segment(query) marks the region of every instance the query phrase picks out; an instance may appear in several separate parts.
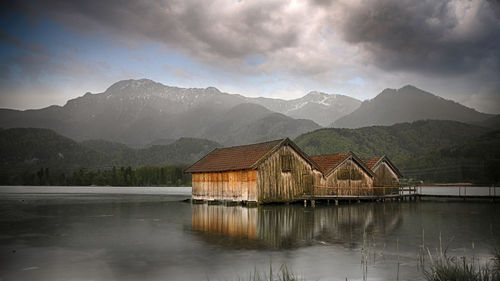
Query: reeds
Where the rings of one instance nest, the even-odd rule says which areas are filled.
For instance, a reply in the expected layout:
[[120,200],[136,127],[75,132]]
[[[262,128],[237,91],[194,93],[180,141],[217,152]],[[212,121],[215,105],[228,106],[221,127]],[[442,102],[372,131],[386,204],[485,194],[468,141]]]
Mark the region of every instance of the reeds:
[[473,262],[467,262],[466,257],[462,257],[460,262],[456,257],[452,258],[445,257],[447,258],[435,260],[431,267],[431,271],[424,271],[424,275],[428,281],[494,281],[500,280],[500,274],[498,270],[494,268],[491,268],[489,264],[476,264]]
[[275,274],[273,271],[272,265],[270,264],[269,273],[259,271],[255,268],[253,273],[250,273],[249,278],[239,278],[235,280],[242,281],[305,281],[305,279],[301,277],[296,276],[293,272],[289,271],[286,265],[281,266],[279,271]]
[[440,250],[436,257],[432,256],[429,250],[428,251],[430,262],[430,270],[424,270],[424,275],[428,281],[500,281],[500,250],[496,249],[494,253],[493,264],[490,262],[483,263],[475,262],[474,258],[467,260],[467,256],[457,257],[448,257],[446,254],[446,249],[444,250],[440,246]]

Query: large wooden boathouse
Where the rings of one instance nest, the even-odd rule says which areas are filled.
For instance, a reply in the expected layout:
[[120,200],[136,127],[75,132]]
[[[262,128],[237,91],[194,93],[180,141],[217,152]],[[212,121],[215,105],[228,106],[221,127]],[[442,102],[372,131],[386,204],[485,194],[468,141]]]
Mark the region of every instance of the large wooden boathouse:
[[279,140],[255,144],[215,149],[190,167],[185,172],[192,174],[192,200],[212,201],[261,202],[285,202],[297,200],[304,194],[310,193],[313,187],[314,179],[322,176],[320,169],[317,164],[313,161],[293,143],[289,138]]

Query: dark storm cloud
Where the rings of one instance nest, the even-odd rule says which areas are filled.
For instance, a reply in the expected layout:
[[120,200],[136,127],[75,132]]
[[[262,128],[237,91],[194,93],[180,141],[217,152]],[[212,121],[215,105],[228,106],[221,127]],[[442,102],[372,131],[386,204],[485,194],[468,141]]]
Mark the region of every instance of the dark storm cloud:
[[[132,44],[136,41],[146,39],[179,49],[199,59],[215,63],[242,62],[246,57],[259,54],[269,58],[293,48],[300,48],[296,52],[306,53],[327,58],[335,55],[327,52],[329,48],[310,51],[311,45],[304,41],[304,35],[314,34],[316,29],[327,27],[334,31],[339,30],[348,43],[361,45],[368,54],[369,62],[387,71],[412,71],[444,75],[455,75],[474,71],[484,65],[498,70],[500,63],[500,38],[499,1],[435,0],[416,1],[412,0],[391,0],[355,1],[311,0],[311,5],[301,3],[304,11],[300,15],[291,11],[292,2],[280,1],[255,1],[238,3],[234,1],[123,1],[119,0],[97,1],[80,1],[43,0],[39,1],[18,1],[8,3],[4,10],[17,10],[33,17],[46,16],[85,32],[107,30],[120,35]],[[287,59],[307,64],[308,57],[295,57],[289,52]],[[323,40],[319,37],[308,37],[307,40]],[[284,68],[294,68],[284,61]],[[317,17],[318,12],[326,15]],[[319,71],[327,71],[323,66]]]
[[[260,90],[267,87],[269,92],[282,91],[281,97],[298,97],[298,92],[322,89],[345,91],[363,98],[371,97],[386,87],[396,88],[406,84],[414,84],[425,89],[431,84],[437,93],[449,98],[458,97],[465,102],[469,96],[470,104],[479,104],[484,100],[497,100],[500,90],[495,82],[500,72],[500,0],[291,0],[241,0],[168,0],[164,1],[130,0],[85,1],[81,0],[18,0],[0,2],[0,14],[6,18],[22,16],[22,21],[34,25],[48,19],[50,24],[93,41],[104,40],[103,48],[138,50],[151,43],[164,47],[168,54],[180,54],[199,68],[206,68],[232,89],[246,91],[225,74],[230,73],[232,77],[266,77],[266,85],[253,91],[253,95],[260,95]],[[14,31],[2,26],[0,32],[0,44],[14,45],[31,54],[25,57],[18,56],[3,60],[16,67],[0,66],[3,77],[11,77],[19,69],[34,79],[48,72],[54,76],[63,75],[65,71],[77,68],[74,76],[87,73],[87,69],[100,69],[84,64],[85,59],[76,63],[57,58],[53,62],[54,52],[46,46],[49,59],[43,56],[43,47],[18,40]],[[108,72],[93,71],[98,77]],[[361,81],[358,85],[349,81]],[[289,96],[293,90],[296,96]]]
[[494,15],[492,6],[497,9],[498,2],[463,1],[431,0],[424,1],[402,0],[380,0],[376,1],[364,1],[361,5],[348,8],[343,23],[342,28],[345,39],[351,43],[360,44],[371,53],[375,64],[386,70],[395,71],[402,70],[444,75],[462,74],[477,70],[483,65],[491,67],[497,71],[500,63],[500,22]]
[[22,1],[16,5],[12,4],[5,8],[18,11],[34,17],[48,16],[66,25],[77,28],[81,31],[109,30],[132,40],[137,39],[148,39],[181,49],[197,56],[207,58],[212,57],[222,59],[241,59],[248,55],[271,52],[278,49],[293,46],[297,41],[298,34],[301,30],[299,25],[289,21],[287,17],[280,13],[287,7],[286,2],[278,1],[264,1],[253,4],[247,4],[243,7],[229,7],[225,1],[122,1],[118,0],[100,1],[73,1],[43,0],[41,1]]
[[500,20],[500,0],[488,0],[488,2],[493,10],[498,20]]

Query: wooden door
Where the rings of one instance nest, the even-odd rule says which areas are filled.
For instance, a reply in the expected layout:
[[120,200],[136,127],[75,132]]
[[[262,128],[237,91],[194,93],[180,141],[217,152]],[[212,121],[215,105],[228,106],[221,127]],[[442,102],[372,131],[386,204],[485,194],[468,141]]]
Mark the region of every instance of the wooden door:
[[309,195],[313,195],[313,184],[312,175],[306,174],[304,176],[303,174],[304,186],[304,194]]

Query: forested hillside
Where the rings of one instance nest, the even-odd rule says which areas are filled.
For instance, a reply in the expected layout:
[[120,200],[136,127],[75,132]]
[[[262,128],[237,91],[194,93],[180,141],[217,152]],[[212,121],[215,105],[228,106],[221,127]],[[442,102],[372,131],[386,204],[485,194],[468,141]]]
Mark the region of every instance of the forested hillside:
[[133,149],[122,144],[100,140],[85,141],[80,143],[60,135],[48,129],[19,128],[13,129],[0,130],[0,184],[43,184],[47,178],[60,178],[62,173],[66,179],[76,171],[83,173],[95,172],[99,170],[111,170],[115,167],[121,167],[130,169],[145,166],[155,166],[160,167],[171,166],[182,167],[193,162],[220,145],[214,142],[202,139],[182,138],[168,145],[156,145],[143,149]]
[[402,160],[411,157],[415,157],[445,147],[451,146],[486,133],[488,129],[478,126],[451,121],[427,120],[408,123],[403,123],[390,126],[374,126],[355,129],[340,129],[336,128],[322,129],[297,137],[295,141],[306,153],[313,155],[346,152],[350,150],[362,157],[366,157],[374,155],[387,155],[394,161],[398,163]]
[[400,164],[404,170],[406,177],[424,179],[428,181],[441,182],[466,182],[489,183],[500,183],[500,130],[496,130],[485,134],[461,144],[431,152],[419,157],[411,158],[403,160]]
[[487,183],[492,182],[497,182],[498,168],[498,150],[499,145],[498,132],[492,132],[488,128],[451,121],[426,120],[399,124],[391,126],[375,126],[356,129],[323,129],[299,136],[294,140],[305,152],[311,155],[338,153],[352,151],[361,157],[377,156],[386,155],[394,162],[407,178],[419,180],[438,182],[455,182],[466,181]]

